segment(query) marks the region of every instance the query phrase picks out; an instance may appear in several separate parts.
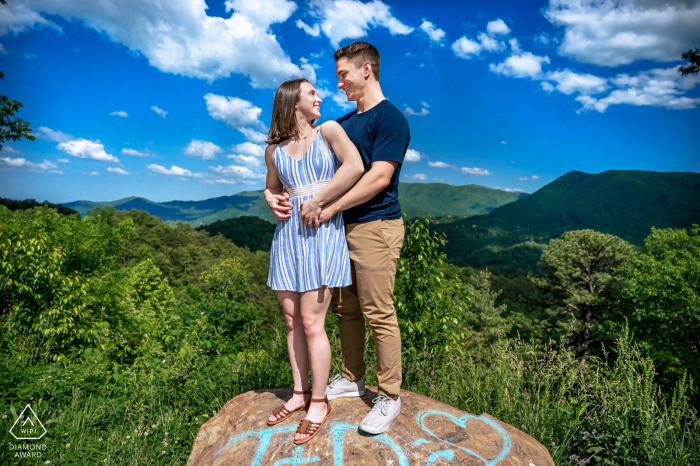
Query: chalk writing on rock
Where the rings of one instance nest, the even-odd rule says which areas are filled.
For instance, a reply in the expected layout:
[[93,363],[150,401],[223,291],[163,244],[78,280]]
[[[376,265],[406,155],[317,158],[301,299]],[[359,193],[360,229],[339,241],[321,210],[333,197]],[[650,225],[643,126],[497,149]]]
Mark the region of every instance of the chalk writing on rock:
[[[284,426],[245,432],[230,438],[226,445],[219,450],[217,455],[221,454],[228,446],[249,438],[255,438],[259,440],[258,447],[250,466],[260,466],[263,458],[269,447],[272,436],[280,434],[290,434],[296,431],[296,426]],[[359,437],[358,426],[341,423],[331,424],[330,433],[333,444],[334,466],[344,466],[344,442],[348,433],[355,432]],[[381,435],[371,436],[371,441],[383,443],[391,449],[398,460],[398,466],[409,466],[408,460],[404,451],[395,441],[383,434]],[[273,466],[282,466],[289,465],[294,466],[314,463],[320,461],[320,457],[316,456],[303,458],[303,447],[297,447],[294,456],[276,461]]]
[[436,461],[440,459],[444,459],[448,461],[452,460],[454,457],[454,453],[450,450],[444,450],[438,451],[429,456],[427,466],[432,466]]
[[[350,431],[357,433],[359,435],[357,426],[341,423],[332,424],[331,430],[334,452],[334,466],[344,466],[344,442],[346,434]],[[408,460],[402,448],[393,440],[384,434],[374,436],[370,438],[374,441],[378,441],[390,447],[396,456],[399,462],[399,466],[409,466]]]
[[[444,412],[436,410],[428,410],[417,415],[417,421],[419,426],[427,433],[431,436],[439,440],[463,451],[470,455],[479,459],[485,463],[485,466],[493,466],[505,458],[511,450],[511,441],[506,431],[496,422],[490,419],[467,414],[459,418]],[[428,416],[441,416],[450,420],[455,424],[465,429],[467,421],[472,419],[487,423],[497,431],[501,436],[503,440],[503,444],[502,449],[498,456],[492,459],[485,459],[478,454],[464,447],[452,443],[446,440],[441,438],[430,430],[426,425],[425,421]]]

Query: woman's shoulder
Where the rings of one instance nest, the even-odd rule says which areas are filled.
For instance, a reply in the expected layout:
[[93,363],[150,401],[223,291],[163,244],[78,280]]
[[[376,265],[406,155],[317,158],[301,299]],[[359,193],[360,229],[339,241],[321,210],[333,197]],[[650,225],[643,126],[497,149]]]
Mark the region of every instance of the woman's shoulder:
[[324,136],[331,135],[335,134],[338,131],[343,131],[343,130],[340,124],[333,120],[329,120],[319,125],[320,130]]

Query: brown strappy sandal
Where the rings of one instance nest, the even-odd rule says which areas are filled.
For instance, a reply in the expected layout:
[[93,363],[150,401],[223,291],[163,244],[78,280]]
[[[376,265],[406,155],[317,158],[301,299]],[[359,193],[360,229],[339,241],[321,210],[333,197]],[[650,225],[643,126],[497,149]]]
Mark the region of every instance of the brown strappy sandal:
[[297,430],[296,433],[309,436],[301,440],[294,440],[294,445],[300,445],[307,442],[313,438],[320,430],[320,429],[333,410],[326,396],[324,399],[315,399],[311,398],[310,402],[325,402],[327,406],[327,413],[323,420],[319,423],[315,423],[306,419],[301,421]]
[[[311,402],[311,397],[305,404],[304,406],[298,408],[291,411],[286,408],[284,404],[278,407],[272,411],[272,415],[278,419],[274,421],[267,421],[268,426],[272,426],[282,422],[291,416],[292,413],[299,411],[303,409],[308,410]],[[311,390],[303,391],[299,391],[293,390],[294,395],[295,394],[303,395],[307,394],[311,394]],[[280,418],[279,416],[283,416]]]

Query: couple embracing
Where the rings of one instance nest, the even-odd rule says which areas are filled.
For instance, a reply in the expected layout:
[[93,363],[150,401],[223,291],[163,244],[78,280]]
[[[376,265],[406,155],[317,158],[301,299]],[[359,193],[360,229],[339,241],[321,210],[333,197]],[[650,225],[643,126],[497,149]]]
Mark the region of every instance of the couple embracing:
[[[386,431],[400,411],[401,359],[401,338],[393,302],[394,280],[404,236],[404,228],[398,196],[399,173],[411,138],[408,122],[402,113],[384,97],[379,82],[380,56],[376,48],[369,43],[358,41],[336,51],[334,55],[338,85],[358,109],[338,119],[314,127],[313,122],[320,118],[321,99],[312,84],[302,79],[284,82],[276,91],[265,157],[267,172],[265,199],[278,224],[272,243],[268,284],[276,293],[284,314],[287,330],[287,344],[294,383],[293,397],[273,412],[267,423],[273,425],[285,421],[293,412],[304,409],[308,412],[296,431],[294,442],[299,445],[312,439],[332,413],[330,399],[365,395],[365,319],[372,332],[376,349],[378,397],[374,399],[374,406],[360,424],[360,429],[373,435]],[[330,302],[338,318],[342,353],[342,375],[337,375],[328,383],[331,361],[331,350],[325,330],[325,318]]]

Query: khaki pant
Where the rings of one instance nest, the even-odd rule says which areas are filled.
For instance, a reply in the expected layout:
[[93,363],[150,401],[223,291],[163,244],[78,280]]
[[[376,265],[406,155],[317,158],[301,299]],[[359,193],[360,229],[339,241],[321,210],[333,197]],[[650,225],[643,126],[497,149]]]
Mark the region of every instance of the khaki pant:
[[333,289],[332,310],[339,318],[339,329],[343,359],[342,368],[344,378],[355,382],[365,374],[366,366],[364,360],[365,338],[365,319],[372,332],[376,349],[378,394],[395,400],[399,397],[402,379],[401,356],[401,339],[397,318],[394,307],[394,287],[397,264],[404,239],[404,226],[402,218],[344,225],[351,264],[352,285],[346,287]]

